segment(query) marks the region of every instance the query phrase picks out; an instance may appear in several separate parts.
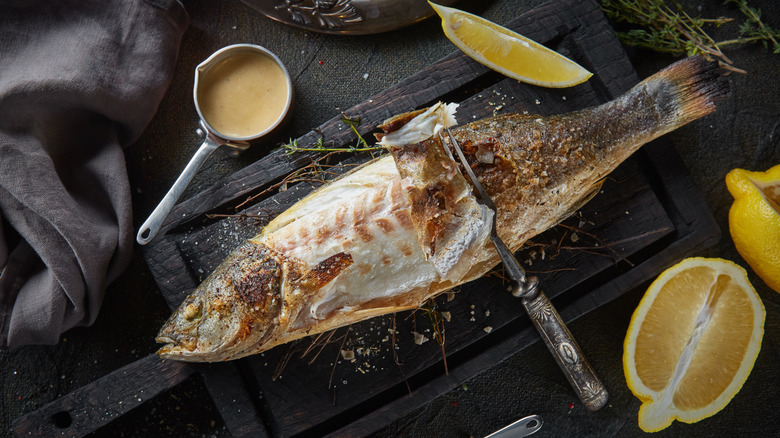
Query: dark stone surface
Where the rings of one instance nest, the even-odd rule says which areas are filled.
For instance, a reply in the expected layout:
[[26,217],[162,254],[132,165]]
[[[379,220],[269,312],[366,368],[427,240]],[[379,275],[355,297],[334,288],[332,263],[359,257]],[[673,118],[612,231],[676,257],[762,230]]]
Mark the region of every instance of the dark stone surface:
[[[455,50],[442,35],[437,21],[430,20],[399,31],[364,37],[333,36],[302,31],[268,20],[239,2],[184,1],[191,18],[172,85],[151,125],[137,144],[127,151],[136,227],[144,221],[200,144],[195,133],[197,118],[191,95],[194,67],[216,49],[232,43],[249,42],[268,47],[282,58],[295,79],[295,113],[283,136],[296,137],[328,119]],[[538,343],[376,433],[378,437],[413,436],[481,437],[525,415],[540,414],[546,423],[537,436],[642,436],[635,420],[640,403],[627,388],[622,370],[622,343],[632,312],[644,292],[640,287],[568,325],[611,392],[610,405],[595,413],[587,412],[578,402],[544,346]],[[4,437],[9,435],[12,420],[156,350],[153,337],[169,313],[138,247],[131,267],[109,287],[102,310],[94,326],[70,330],[56,346],[31,346],[0,353],[0,420]],[[729,259],[747,267],[729,239],[727,215],[732,200],[724,184],[725,173],[736,167],[762,171],[780,162],[780,57],[758,45],[729,47],[725,52],[749,74],[731,74],[732,98],[722,103],[717,113],[669,134],[724,233],[718,244],[696,255]],[[750,271],[750,278],[767,308],[763,347],[744,387],[723,411],[692,426],[676,422],[658,436],[775,435],[780,427],[780,379],[778,349],[780,334],[780,297]],[[230,436],[198,375],[151,400],[91,435],[97,437]],[[217,152],[197,175],[185,198],[264,155],[269,146],[258,146],[237,159]],[[461,1],[458,6],[501,23],[541,2],[537,0],[495,2]],[[627,50],[641,78],[673,62],[674,58],[647,51]],[[739,16],[734,8],[713,0],[687,1],[681,2],[689,10],[709,16]],[[772,0],[751,0],[750,4],[762,9],[765,22],[780,28],[780,6]],[[737,25],[728,25],[711,32],[715,40],[732,37]],[[160,137],[170,142],[161,147]]]

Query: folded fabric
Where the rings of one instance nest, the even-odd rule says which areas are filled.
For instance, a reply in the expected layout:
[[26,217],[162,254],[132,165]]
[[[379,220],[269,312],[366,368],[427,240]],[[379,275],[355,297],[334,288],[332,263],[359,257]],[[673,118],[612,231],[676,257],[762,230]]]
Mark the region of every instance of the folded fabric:
[[131,198],[123,148],[133,143],[151,120],[171,79],[180,43],[189,18],[178,0],[20,0],[14,1],[0,0],[0,348],[11,348],[27,344],[54,344],[66,329],[93,323],[102,304],[105,287],[128,266],[133,247]]

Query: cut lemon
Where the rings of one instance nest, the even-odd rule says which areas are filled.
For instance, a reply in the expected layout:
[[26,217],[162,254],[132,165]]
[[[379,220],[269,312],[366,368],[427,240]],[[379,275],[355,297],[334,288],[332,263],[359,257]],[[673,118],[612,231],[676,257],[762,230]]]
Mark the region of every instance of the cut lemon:
[[652,432],[666,428],[674,420],[692,423],[713,415],[725,407],[741,387],[752,369],[761,345],[765,313],[761,300],[748,280],[745,270],[730,261],[720,259],[688,258],[663,272],[650,286],[632,316],[624,344],[623,366],[628,387],[643,402],[637,415],[641,430]]
[[510,30],[480,17],[454,8],[438,5],[429,1],[429,3],[442,19],[442,27],[447,38],[470,57],[484,65],[509,77],[520,81],[546,87],[560,88],[579,84],[591,77],[591,73],[576,63],[552,50]]
[[735,200],[729,212],[729,230],[736,248],[742,257],[766,284],[775,291],[780,292],[780,164],[764,172],[753,172],[741,169],[734,169],[726,175],[727,188]]

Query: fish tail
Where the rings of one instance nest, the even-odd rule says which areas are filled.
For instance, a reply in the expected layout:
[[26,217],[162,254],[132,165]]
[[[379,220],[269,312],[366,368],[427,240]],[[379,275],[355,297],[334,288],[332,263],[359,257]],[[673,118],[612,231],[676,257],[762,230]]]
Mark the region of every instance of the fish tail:
[[716,101],[729,94],[729,84],[720,74],[717,62],[707,60],[701,56],[695,56],[686,58],[671,65],[646,79],[640,84],[650,95],[655,104],[657,112],[661,117],[661,122],[664,132],[668,132],[711,113],[716,110]]

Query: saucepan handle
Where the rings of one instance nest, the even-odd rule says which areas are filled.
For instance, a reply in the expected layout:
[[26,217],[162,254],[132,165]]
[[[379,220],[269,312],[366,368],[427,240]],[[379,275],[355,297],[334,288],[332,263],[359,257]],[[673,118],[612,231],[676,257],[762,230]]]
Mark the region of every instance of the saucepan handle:
[[163,223],[190,182],[199,169],[211,154],[220,146],[211,136],[207,135],[205,140],[191,159],[183,171],[158,205],[145,222],[140,227],[136,239],[139,244],[144,245],[150,242],[160,230]]
[[595,373],[557,311],[544,293],[536,287],[537,279],[533,277],[527,280],[532,285],[522,296],[522,302],[537,330],[583,404],[590,410],[594,411],[599,409],[605,405],[608,399],[608,392]]

